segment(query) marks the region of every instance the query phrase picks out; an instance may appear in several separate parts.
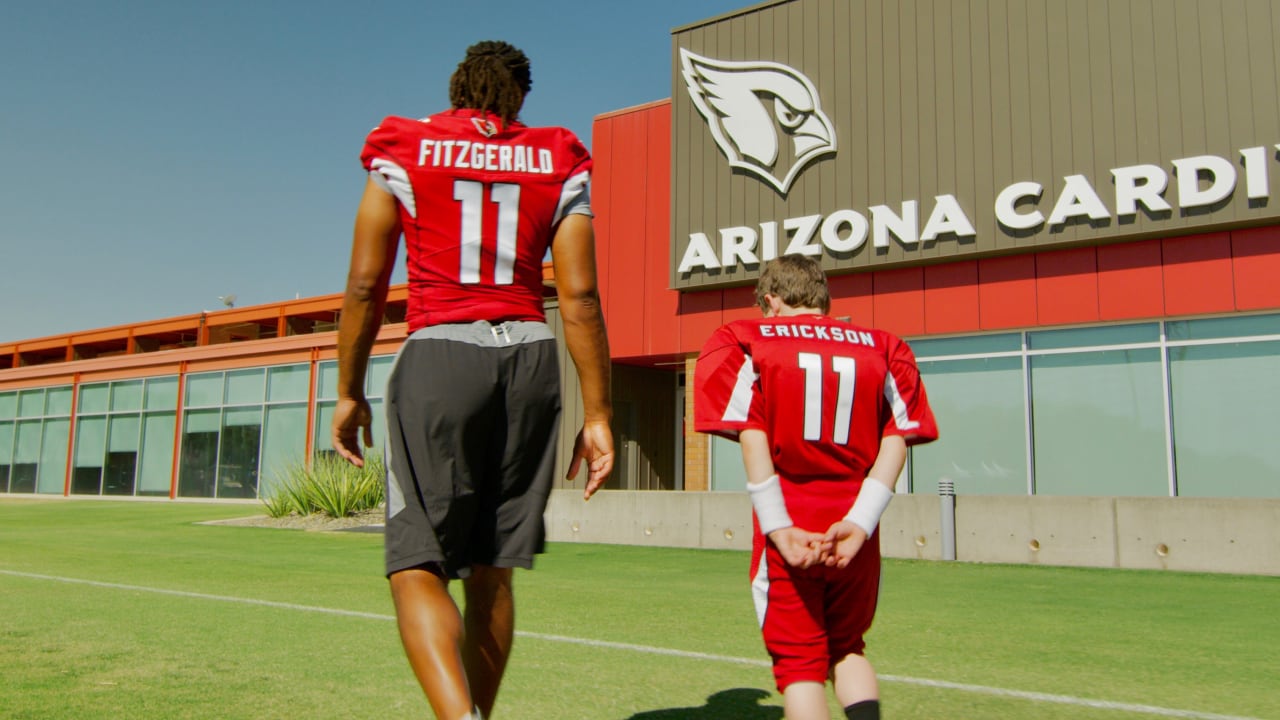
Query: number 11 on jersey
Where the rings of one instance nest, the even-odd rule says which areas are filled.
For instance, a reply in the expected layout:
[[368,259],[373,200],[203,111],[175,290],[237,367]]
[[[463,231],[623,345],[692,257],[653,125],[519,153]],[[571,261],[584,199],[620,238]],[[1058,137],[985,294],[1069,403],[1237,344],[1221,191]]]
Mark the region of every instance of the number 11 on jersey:
[[[480,283],[481,250],[485,184],[477,181],[454,180],[454,199],[461,204],[459,282],[466,284]],[[494,285],[508,285],[514,283],[514,267],[517,251],[520,185],[510,183],[494,183],[488,186],[490,199],[498,205],[497,230],[497,246],[495,252]]]
[[[800,352],[798,356],[798,364],[805,373],[805,404],[803,438],[809,441],[821,441],[823,405],[823,367],[822,356],[816,353]],[[832,369],[838,377],[836,402],[832,442],[843,446],[848,443],[850,431],[850,418],[853,404],[856,367],[854,358],[834,355],[831,359]]]

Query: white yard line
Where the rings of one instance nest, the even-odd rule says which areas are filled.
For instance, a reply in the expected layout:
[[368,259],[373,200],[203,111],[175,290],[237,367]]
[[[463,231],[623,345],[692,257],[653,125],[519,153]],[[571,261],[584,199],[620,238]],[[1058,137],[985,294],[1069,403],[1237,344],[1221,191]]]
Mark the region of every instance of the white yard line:
[[[878,675],[882,681],[1018,699],[1034,702],[1059,704],[1191,720],[1259,720],[1253,718],[1092,699],[893,675]],[[381,614],[238,597],[105,582],[0,569],[0,575],[113,589],[167,595],[194,599],[234,603],[383,621],[395,621],[394,616]],[[687,651],[635,644],[588,639],[534,632],[516,631],[518,636],[536,640],[683,658],[768,668],[770,664],[765,660]]]

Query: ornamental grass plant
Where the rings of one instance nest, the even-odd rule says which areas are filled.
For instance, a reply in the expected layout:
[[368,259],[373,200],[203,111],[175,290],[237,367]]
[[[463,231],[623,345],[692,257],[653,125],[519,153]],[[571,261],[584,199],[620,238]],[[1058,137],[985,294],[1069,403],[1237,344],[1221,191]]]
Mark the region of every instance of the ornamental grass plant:
[[366,455],[364,467],[359,469],[334,453],[318,453],[309,465],[302,462],[291,465],[276,477],[272,491],[263,497],[262,501],[269,515],[275,519],[291,515],[306,516],[318,513],[334,518],[346,517],[378,507],[385,499],[383,458],[377,452]]

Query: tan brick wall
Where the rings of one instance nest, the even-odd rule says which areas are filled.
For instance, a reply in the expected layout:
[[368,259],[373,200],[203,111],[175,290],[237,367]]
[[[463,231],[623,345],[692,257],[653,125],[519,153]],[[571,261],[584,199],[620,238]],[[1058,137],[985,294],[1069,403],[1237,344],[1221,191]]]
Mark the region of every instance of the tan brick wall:
[[709,459],[710,445],[708,436],[694,430],[694,384],[696,356],[691,356],[686,359],[685,415],[684,432],[685,449],[684,454],[684,487],[686,491],[709,491]]

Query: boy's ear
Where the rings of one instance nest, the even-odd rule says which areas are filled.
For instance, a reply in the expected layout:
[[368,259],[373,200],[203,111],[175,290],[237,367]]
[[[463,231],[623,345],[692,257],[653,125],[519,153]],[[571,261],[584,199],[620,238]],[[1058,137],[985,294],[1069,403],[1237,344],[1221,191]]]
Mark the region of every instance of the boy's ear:
[[780,315],[784,303],[778,296],[771,294],[766,294],[764,298],[766,306],[764,315],[767,317],[776,317]]

